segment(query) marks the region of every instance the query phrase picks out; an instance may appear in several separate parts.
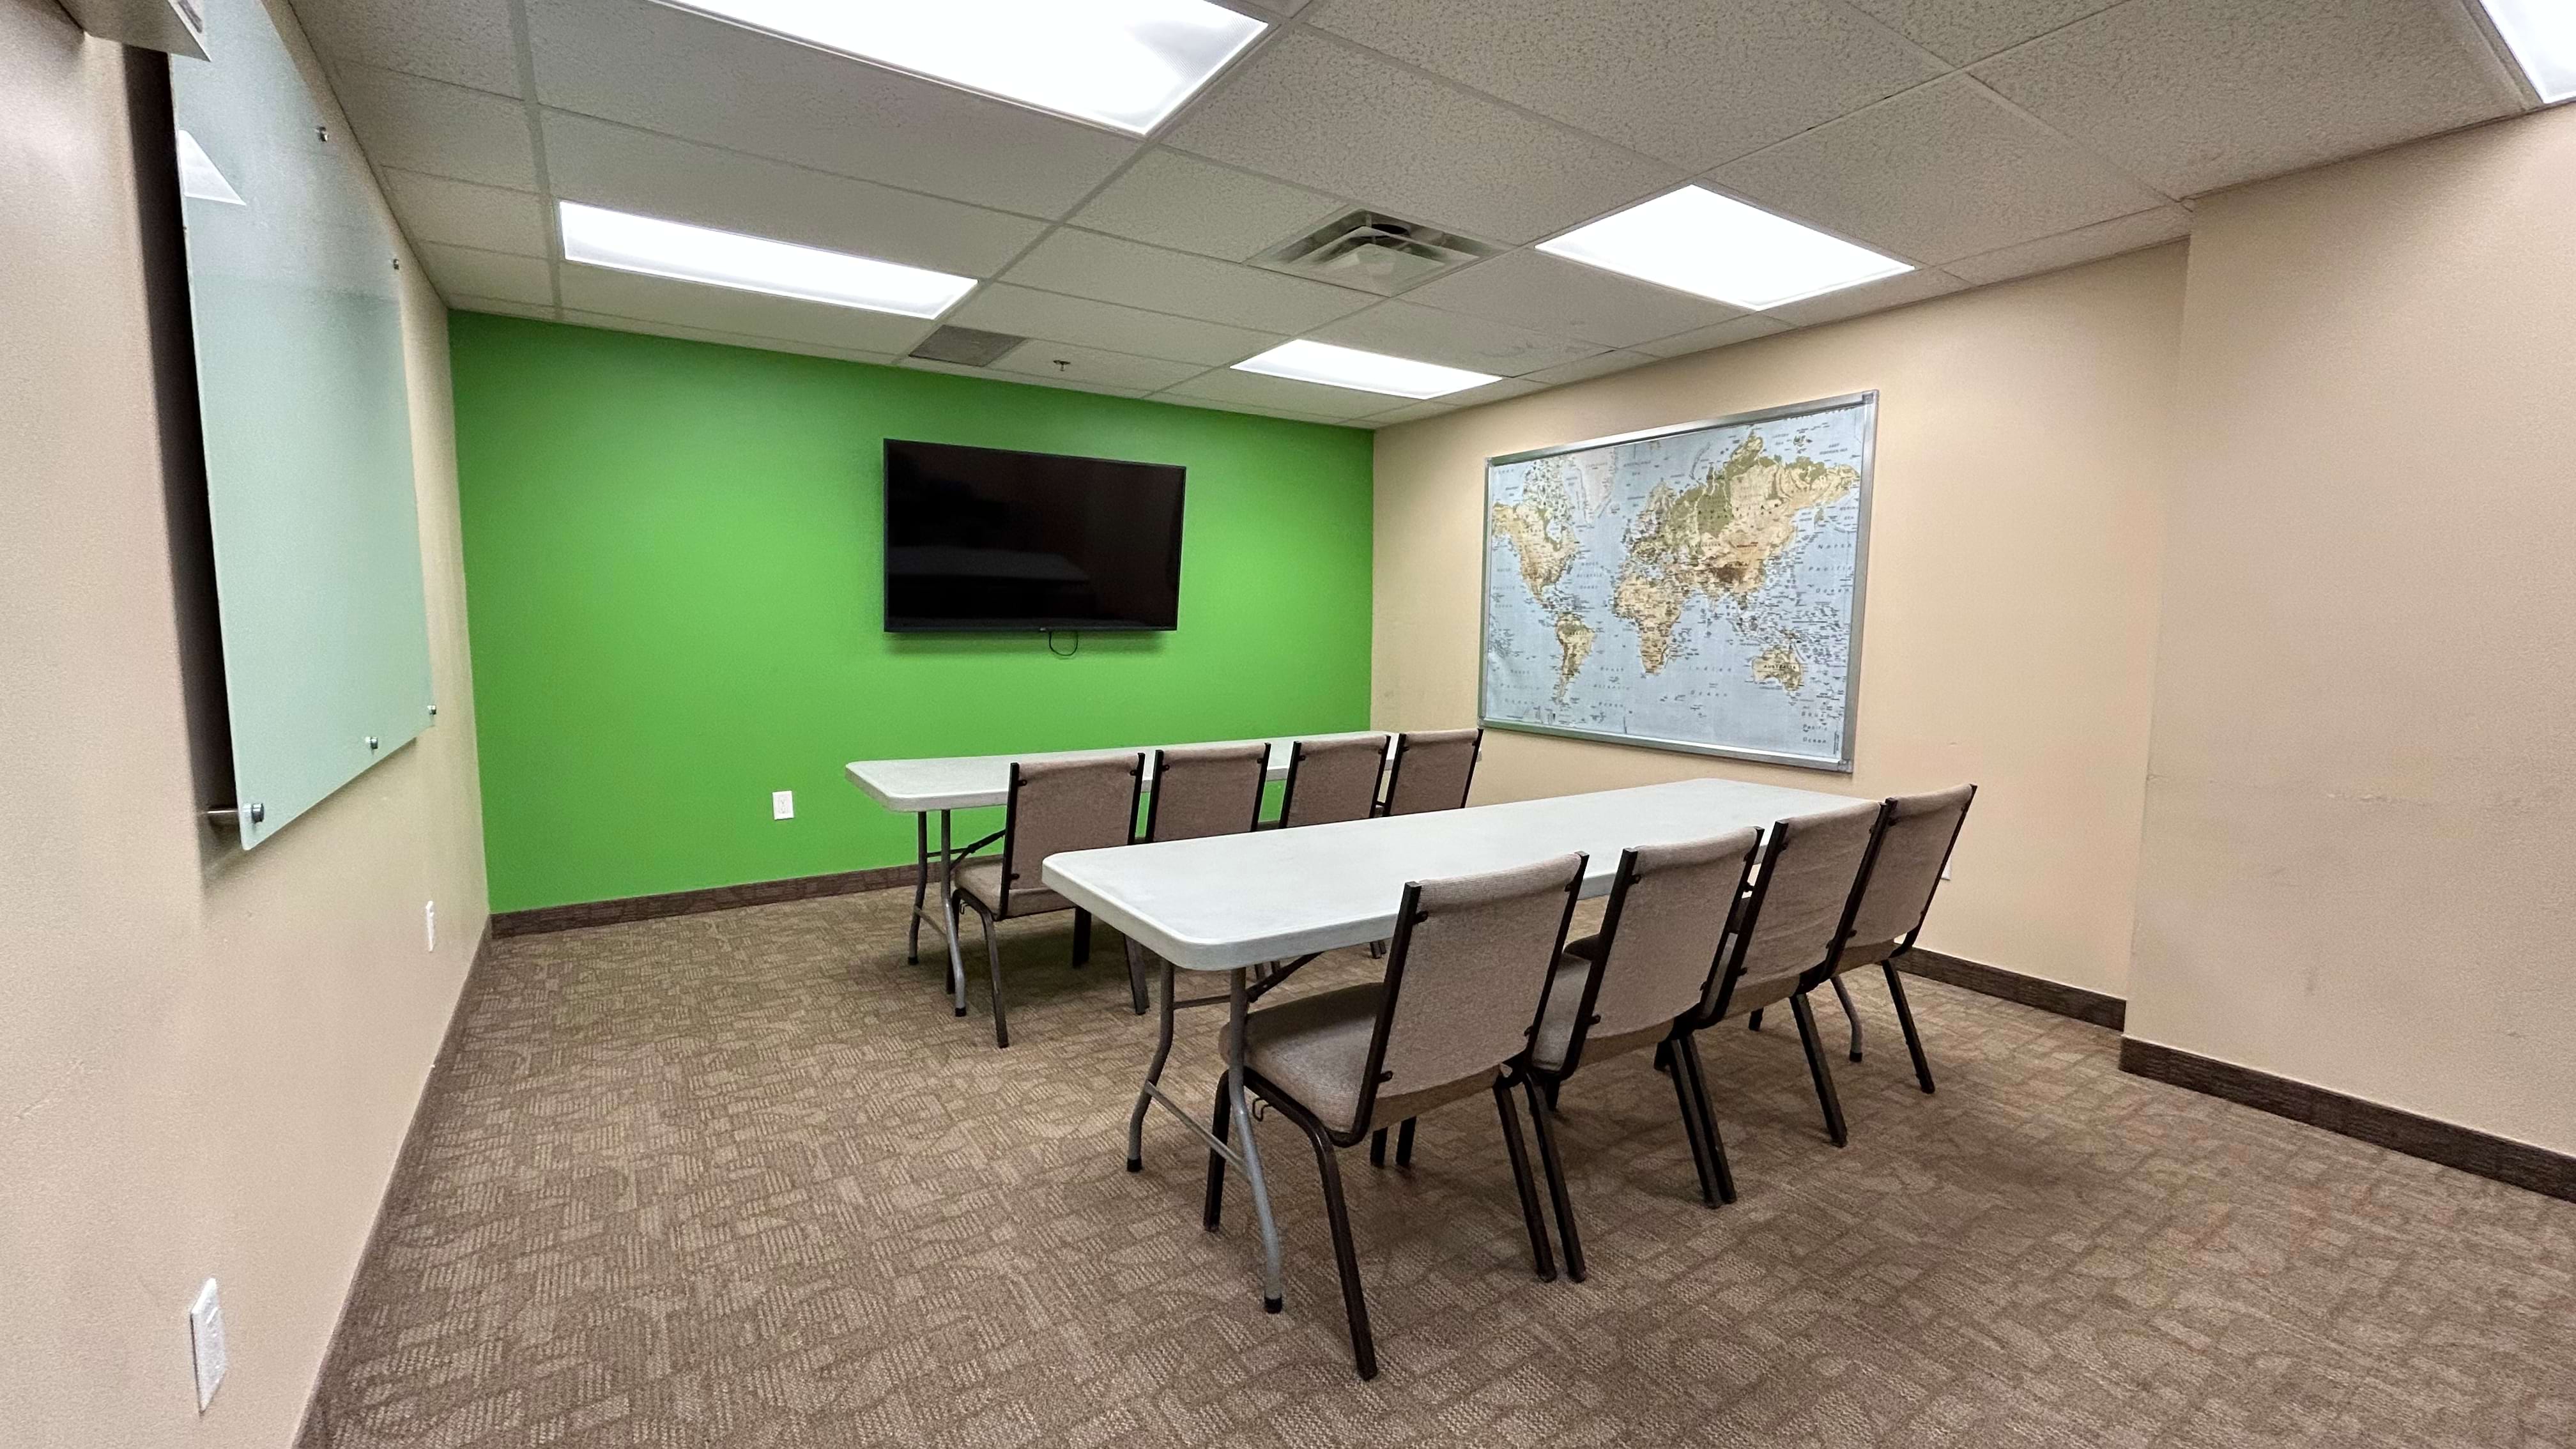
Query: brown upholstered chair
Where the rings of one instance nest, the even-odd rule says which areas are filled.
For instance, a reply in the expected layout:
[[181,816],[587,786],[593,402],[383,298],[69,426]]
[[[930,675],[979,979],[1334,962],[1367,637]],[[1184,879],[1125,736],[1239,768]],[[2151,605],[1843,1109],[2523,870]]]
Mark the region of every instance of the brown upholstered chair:
[[[1696,1049],[1676,1027],[1699,1007],[1715,971],[1735,901],[1749,873],[1761,836],[1758,828],[1744,827],[1706,840],[1629,848],[1621,857],[1600,932],[1570,944],[1557,969],[1530,1057],[1525,1086],[1568,1270],[1575,1282],[1585,1278],[1584,1258],[1551,1122],[1559,1089],[1586,1062],[1655,1048],[1687,1053]],[[1734,1197],[1722,1160],[1701,1137],[1709,1110],[1693,1096],[1701,1079],[1695,1061],[1688,1067],[1666,1059],[1703,1195],[1711,1204]]]
[[1257,825],[1268,764],[1269,745],[1259,743],[1200,746],[1156,750],[1144,837],[1148,841],[1184,840],[1247,832]]
[[[1837,1147],[1847,1144],[1847,1133],[1806,992],[1826,980],[1849,936],[1851,920],[1887,807],[1883,802],[1866,802],[1775,822],[1768,835],[1751,889],[1740,898],[1728,940],[1699,1010],[1682,1024],[1684,1039],[1674,1054],[1675,1070],[1690,1070],[1697,1053],[1686,1037],[1717,1022],[1787,1001],[1791,1006],[1829,1134]],[[1702,1131],[1723,1171],[1723,1151],[1712,1116],[1703,1119]],[[1708,1100],[1704,1078],[1693,1085],[1704,1107]]]
[[1042,861],[1054,854],[1131,844],[1144,757],[1139,754],[1104,758],[1012,763],[1001,855],[959,865],[948,912],[949,929],[954,940],[960,906],[971,908],[980,917],[988,960],[997,1048],[1009,1045],[999,949],[994,930],[996,921],[1069,910],[1074,911],[1074,964],[1083,965],[1089,955],[1089,914],[1042,884]]
[[[1928,1095],[1936,1089],[1899,974],[1898,962],[1915,944],[1977,789],[1971,783],[1943,791],[1887,799],[1884,824],[1853,913],[1847,941],[1828,973],[1848,1012],[1849,1000],[1839,977],[1873,965],[1881,967],[1921,1090]],[[1851,1054],[1854,1061],[1862,1059],[1856,1021]]]
[[[1259,1009],[1245,1020],[1245,1084],[1309,1137],[1318,1162],[1359,1377],[1374,1378],[1377,1365],[1336,1156],[1378,1127],[1487,1091],[1497,1107],[1539,1278],[1553,1279],[1554,1265],[1510,1091],[1534,1038],[1586,862],[1578,853],[1498,872],[1412,883],[1404,891],[1384,981],[1345,987]],[[1211,1152],[1204,1222],[1212,1230],[1219,1225],[1226,1164]],[[1216,1086],[1214,1130],[1221,1141],[1230,1129],[1223,1079]]]
[[1336,739],[1298,740],[1293,744],[1278,826],[1294,827],[1362,819],[1374,814],[1389,741],[1383,733]]
[[1481,728],[1444,731],[1401,733],[1396,738],[1385,798],[1379,813],[1397,815],[1462,808],[1466,802],[1481,744]]

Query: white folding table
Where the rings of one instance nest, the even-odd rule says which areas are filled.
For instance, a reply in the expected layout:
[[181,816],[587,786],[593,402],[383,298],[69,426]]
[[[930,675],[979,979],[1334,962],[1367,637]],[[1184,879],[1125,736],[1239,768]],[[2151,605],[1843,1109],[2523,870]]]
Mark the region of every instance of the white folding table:
[[[1163,960],[1160,1035],[1129,1120],[1128,1165],[1141,1170],[1142,1126],[1150,1103],[1169,1109],[1249,1183],[1263,1247],[1265,1307],[1278,1312],[1282,1294],[1280,1245],[1254,1140],[1243,1082],[1243,1024],[1250,1002],[1279,978],[1250,983],[1250,968],[1391,938],[1404,886],[1411,881],[1496,870],[1577,851],[1589,854],[1580,894],[1607,894],[1622,851],[1630,846],[1691,840],[1856,803],[1854,797],[1734,781],[1700,780],[1299,828],[1057,854],[1042,863],[1043,883]],[[1228,973],[1227,1003],[1230,1019],[1225,1086],[1234,1142],[1224,1143],[1160,1087],[1179,1005],[1174,990],[1177,971]]]
[[[891,812],[914,814],[916,825],[916,887],[907,940],[907,961],[917,962],[920,925],[928,919],[948,945],[950,986],[955,1014],[966,1014],[965,977],[955,922],[947,917],[955,864],[998,838],[992,835],[957,849],[952,844],[952,811],[1006,804],[1012,763],[1127,757],[1141,753],[1146,756],[1145,785],[1150,786],[1154,750],[1199,746],[1151,745],[1128,748],[1064,751],[1025,754],[856,761],[844,766],[852,784]],[[1361,737],[1374,732],[1362,731],[1268,739],[1267,779],[1284,780],[1296,739],[1327,741]],[[938,819],[939,914],[934,915],[924,907],[934,857],[929,844],[929,819],[934,813]],[[1262,741],[1239,740],[1212,743],[1247,744]]]

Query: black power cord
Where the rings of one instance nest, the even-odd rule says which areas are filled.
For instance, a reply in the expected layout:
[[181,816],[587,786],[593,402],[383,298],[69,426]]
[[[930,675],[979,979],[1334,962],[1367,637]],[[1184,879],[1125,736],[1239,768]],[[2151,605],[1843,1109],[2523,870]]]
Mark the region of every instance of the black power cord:
[[1058,651],[1055,646],[1056,630],[1043,630],[1045,644],[1049,653],[1059,658],[1071,658],[1078,654],[1080,647],[1080,631],[1069,631],[1074,642],[1071,651]]

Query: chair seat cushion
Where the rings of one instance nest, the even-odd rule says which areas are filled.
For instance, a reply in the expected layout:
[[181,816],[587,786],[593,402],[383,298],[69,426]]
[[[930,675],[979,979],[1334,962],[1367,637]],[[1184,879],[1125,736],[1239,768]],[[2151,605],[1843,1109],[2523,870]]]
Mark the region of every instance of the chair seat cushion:
[[1880,964],[1891,958],[1899,950],[1899,942],[1890,940],[1872,943],[1864,942],[1847,946],[1838,956],[1834,974],[1838,975],[1857,969]]
[[[997,859],[986,859],[959,865],[954,872],[955,886],[998,916],[1002,914],[1003,862]],[[1010,893],[1008,918],[1016,918],[1072,909],[1073,903],[1055,892],[1024,881]]]
[[1602,959],[1605,949],[1603,936],[1598,933],[1570,941],[1563,947],[1566,953],[1588,962],[1596,962]]
[[[1245,1064],[1313,1114],[1328,1130],[1345,1135],[1355,1132],[1361,1088],[1384,988],[1379,983],[1365,983],[1292,999],[1255,1010],[1246,1018]],[[1224,1034],[1226,1049],[1232,1050],[1232,1026]]]

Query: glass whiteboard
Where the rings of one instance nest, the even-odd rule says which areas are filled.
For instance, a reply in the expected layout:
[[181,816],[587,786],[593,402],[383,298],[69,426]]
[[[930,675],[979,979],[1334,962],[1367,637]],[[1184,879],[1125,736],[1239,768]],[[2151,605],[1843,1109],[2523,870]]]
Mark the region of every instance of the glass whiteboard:
[[430,723],[433,703],[394,238],[354,141],[325,113],[259,0],[210,0],[206,60],[170,58],[185,228],[186,256],[230,730],[243,845],[253,846],[416,737]]

